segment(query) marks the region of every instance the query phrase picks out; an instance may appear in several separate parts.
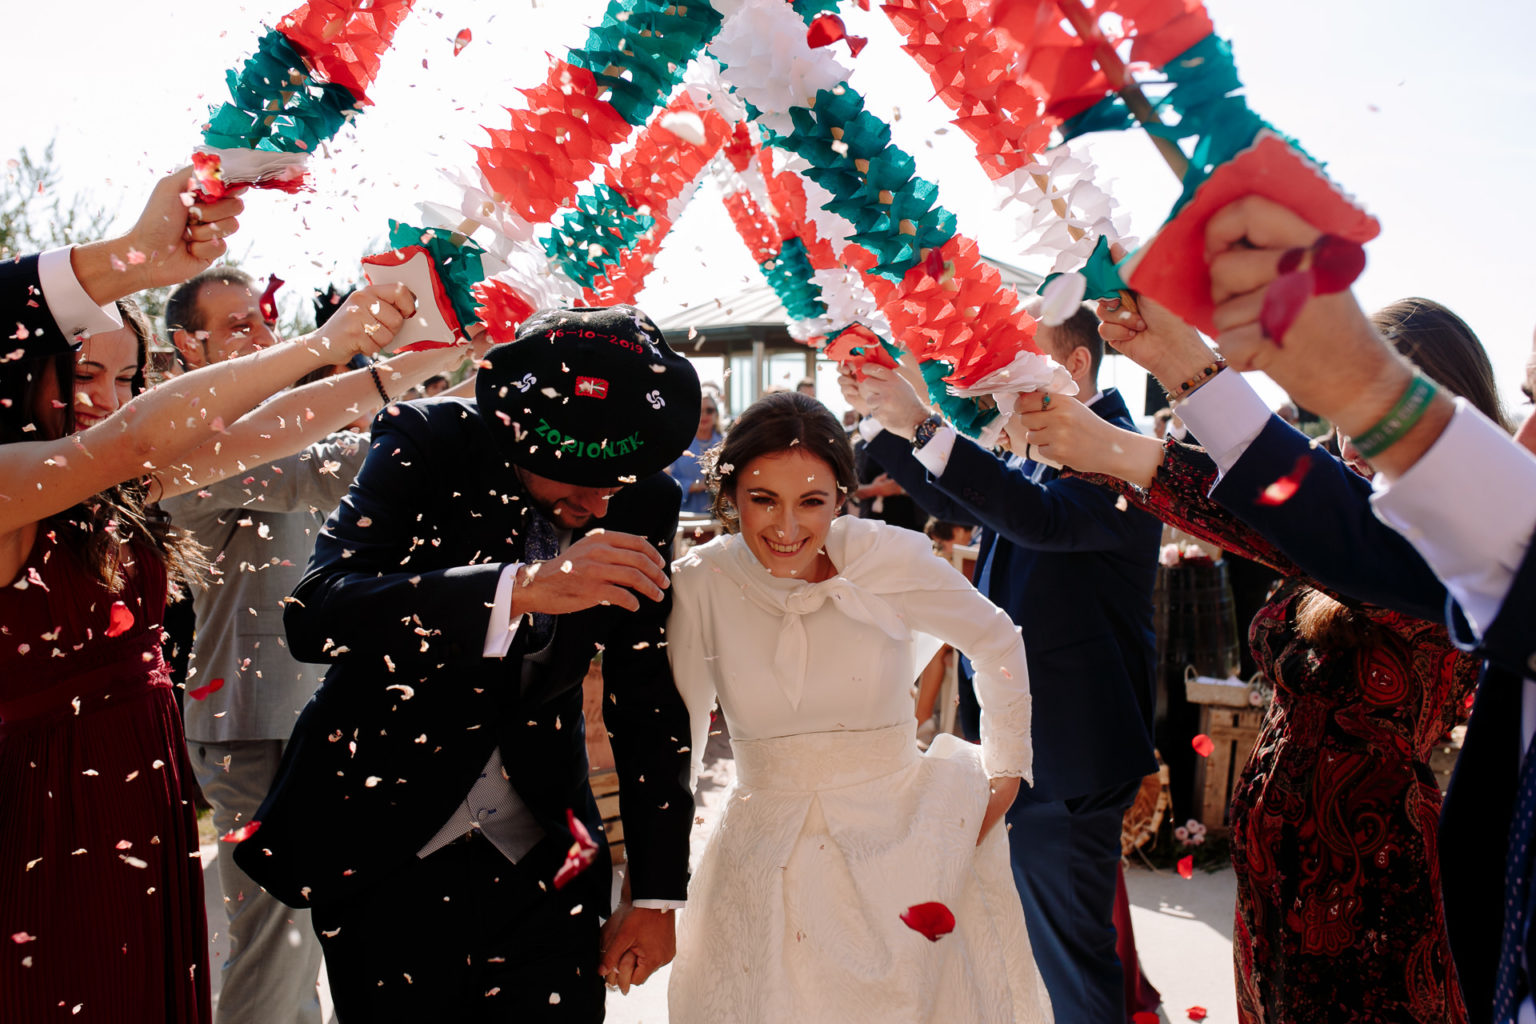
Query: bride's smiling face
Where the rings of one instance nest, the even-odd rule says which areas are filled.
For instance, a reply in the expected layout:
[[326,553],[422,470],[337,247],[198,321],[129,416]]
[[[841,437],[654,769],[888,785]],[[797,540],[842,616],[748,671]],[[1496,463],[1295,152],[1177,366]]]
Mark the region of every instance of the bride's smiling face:
[[827,462],[795,446],[789,450],[756,457],[737,470],[734,502],[738,511],[741,537],[761,563],[775,576],[816,582],[830,578],[836,571],[824,549],[826,536],[842,502],[834,472]]

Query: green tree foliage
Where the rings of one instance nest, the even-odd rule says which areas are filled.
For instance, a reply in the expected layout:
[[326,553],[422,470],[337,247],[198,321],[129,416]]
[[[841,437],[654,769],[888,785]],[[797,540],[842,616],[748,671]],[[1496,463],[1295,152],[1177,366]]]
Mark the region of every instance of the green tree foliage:
[[80,195],[64,196],[59,187],[61,173],[54,158],[54,143],[50,142],[36,158],[23,146],[17,156],[7,160],[0,181],[0,259],[103,237],[115,216],[115,211],[96,205]]

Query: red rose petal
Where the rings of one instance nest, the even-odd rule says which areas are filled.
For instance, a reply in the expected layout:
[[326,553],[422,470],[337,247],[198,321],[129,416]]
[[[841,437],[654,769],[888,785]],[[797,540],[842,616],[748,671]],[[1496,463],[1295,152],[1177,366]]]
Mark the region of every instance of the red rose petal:
[[1208,1015],[1206,1008],[1197,1005],[1188,1008],[1186,1012],[1189,1019],[1195,1021],[1203,1021]]
[[187,696],[196,700],[204,700],[210,695],[223,687],[225,682],[223,678],[216,678],[203,685],[187,691]]
[[1296,271],[1279,276],[1270,284],[1265,293],[1260,315],[1260,324],[1265,336],[1280,346],[1284,336],[1313,293],[1313,279],[1310,271]]
[[257,820],[252,820],[245,825],[231,830],[219,838],[221,842],[240,843],[254,835],[261,828],[261,822]]
[[562,888],[588,868],[595,861],[598,846],[583,823],[579,820],[573,811],[567,809],[567,823],[575,841],[569,849],[564,861],[552,881],[556,889]]
[[115,637],[127,632],[133,625],[135,621],[134,616],[123,601],[117,601],[112,604],[109,615],[109,624],[105,632],[106,637]]
[[1213,753],[1215,745],[1211,738],[1205,734],[1198,734],[1192,738],[1192,746],[1196,753],[1203,758],[1209,757]]
[[1186,855],[1177,862],[1176,869],[1179,875],[1187,880],[1192,879],[1193,871],[1193,859],[1192,855]]
[[1285,503],[1294,495],[1311,467],[1311,463],[1306,456],[1299,456],[1291,472],[1273,482],[1262,491],[1256,500],[1256,504],[1263,506],[1277,506]]
[[36,941],[36,937],[31,935],[25,931],[19,931],[11,935],[12,941],[17,944],[24,944],[28,942]]
[[1132,1024],[1159,1024],[1160,1019],[1157,1013],[1149,1011],[1138,1011],[1132,1015],[1131,1020]]
[[1366,256],[1362,245],[1334,235],[1324,235],[1314,242],[1312,263],[1316,294],[1330,294],[1342,291],[1350,287],[1364,269],[1366,262]]
[[929,902],[911,906],[900,915],[900,919],[910,928],[935,943],[940,937],[953,931],[956,923],[954,915],[947,906],[939,902]]
[[453,52],[455,56],[459,55],[463,50],[473,39],[472,31],[468,28],[464,28],[457,33],[454,39],[454,48]]
[[1301,247],[1292,247],[1284,252],[1278,261],[1277,272],[1282,275],[1292,273],[1299,268],[1302,260],[1306,253],[1305,249]]
[[946,262],[939,247],[933,247],[924,261],[924,270],[929,277],[937,280],[944,274],[946,267]]
[[849,35],[845,39],[848,44],[851,56],[856,58],[868,42],[868,38]]
[[824,47],[846,36],[845,24],[840,17],[834,14],[827,13],[818,16],[811,23],[807,32],[807,43],[812,48]]

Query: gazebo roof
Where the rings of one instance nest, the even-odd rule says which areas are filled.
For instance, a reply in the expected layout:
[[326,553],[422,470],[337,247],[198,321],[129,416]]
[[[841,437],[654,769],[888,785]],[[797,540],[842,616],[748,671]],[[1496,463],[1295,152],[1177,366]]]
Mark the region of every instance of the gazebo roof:
[[[788,314],[769,285],[761,280],[729,296],[718,297],[686,308],[658,321],[658,326],[672,338],[674,346],[683,351],[693,348],[711,349],[717,346],[708,344],[692,346],[683,340],[691,330],[701,335],[708,334],[709,342],[722,343],[745,340],[762,340],[772,347],[802,347],[787,334]],[[1042,276],[990,257],[982,257],[998,270],[1004,283],[1015,288],[1021,299],[1033,294],[1043,280]]]

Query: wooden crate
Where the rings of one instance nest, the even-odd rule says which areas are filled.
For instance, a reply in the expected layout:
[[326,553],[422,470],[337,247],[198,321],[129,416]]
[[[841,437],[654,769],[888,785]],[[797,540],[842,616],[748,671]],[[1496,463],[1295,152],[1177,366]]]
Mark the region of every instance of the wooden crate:
[[1202,705],[1200,709],[1200,729],[1213,741],[1214,749],[1209,757],[1199,759],[1195,767],[1195,791],[1199,804],[1197,817],[1211,831],[1228,828],[1228,810],[1233,789],[1240,773],[1251,755],[1259,734],[1264,716],[1263,710],[1241,710],[1226,706]]

